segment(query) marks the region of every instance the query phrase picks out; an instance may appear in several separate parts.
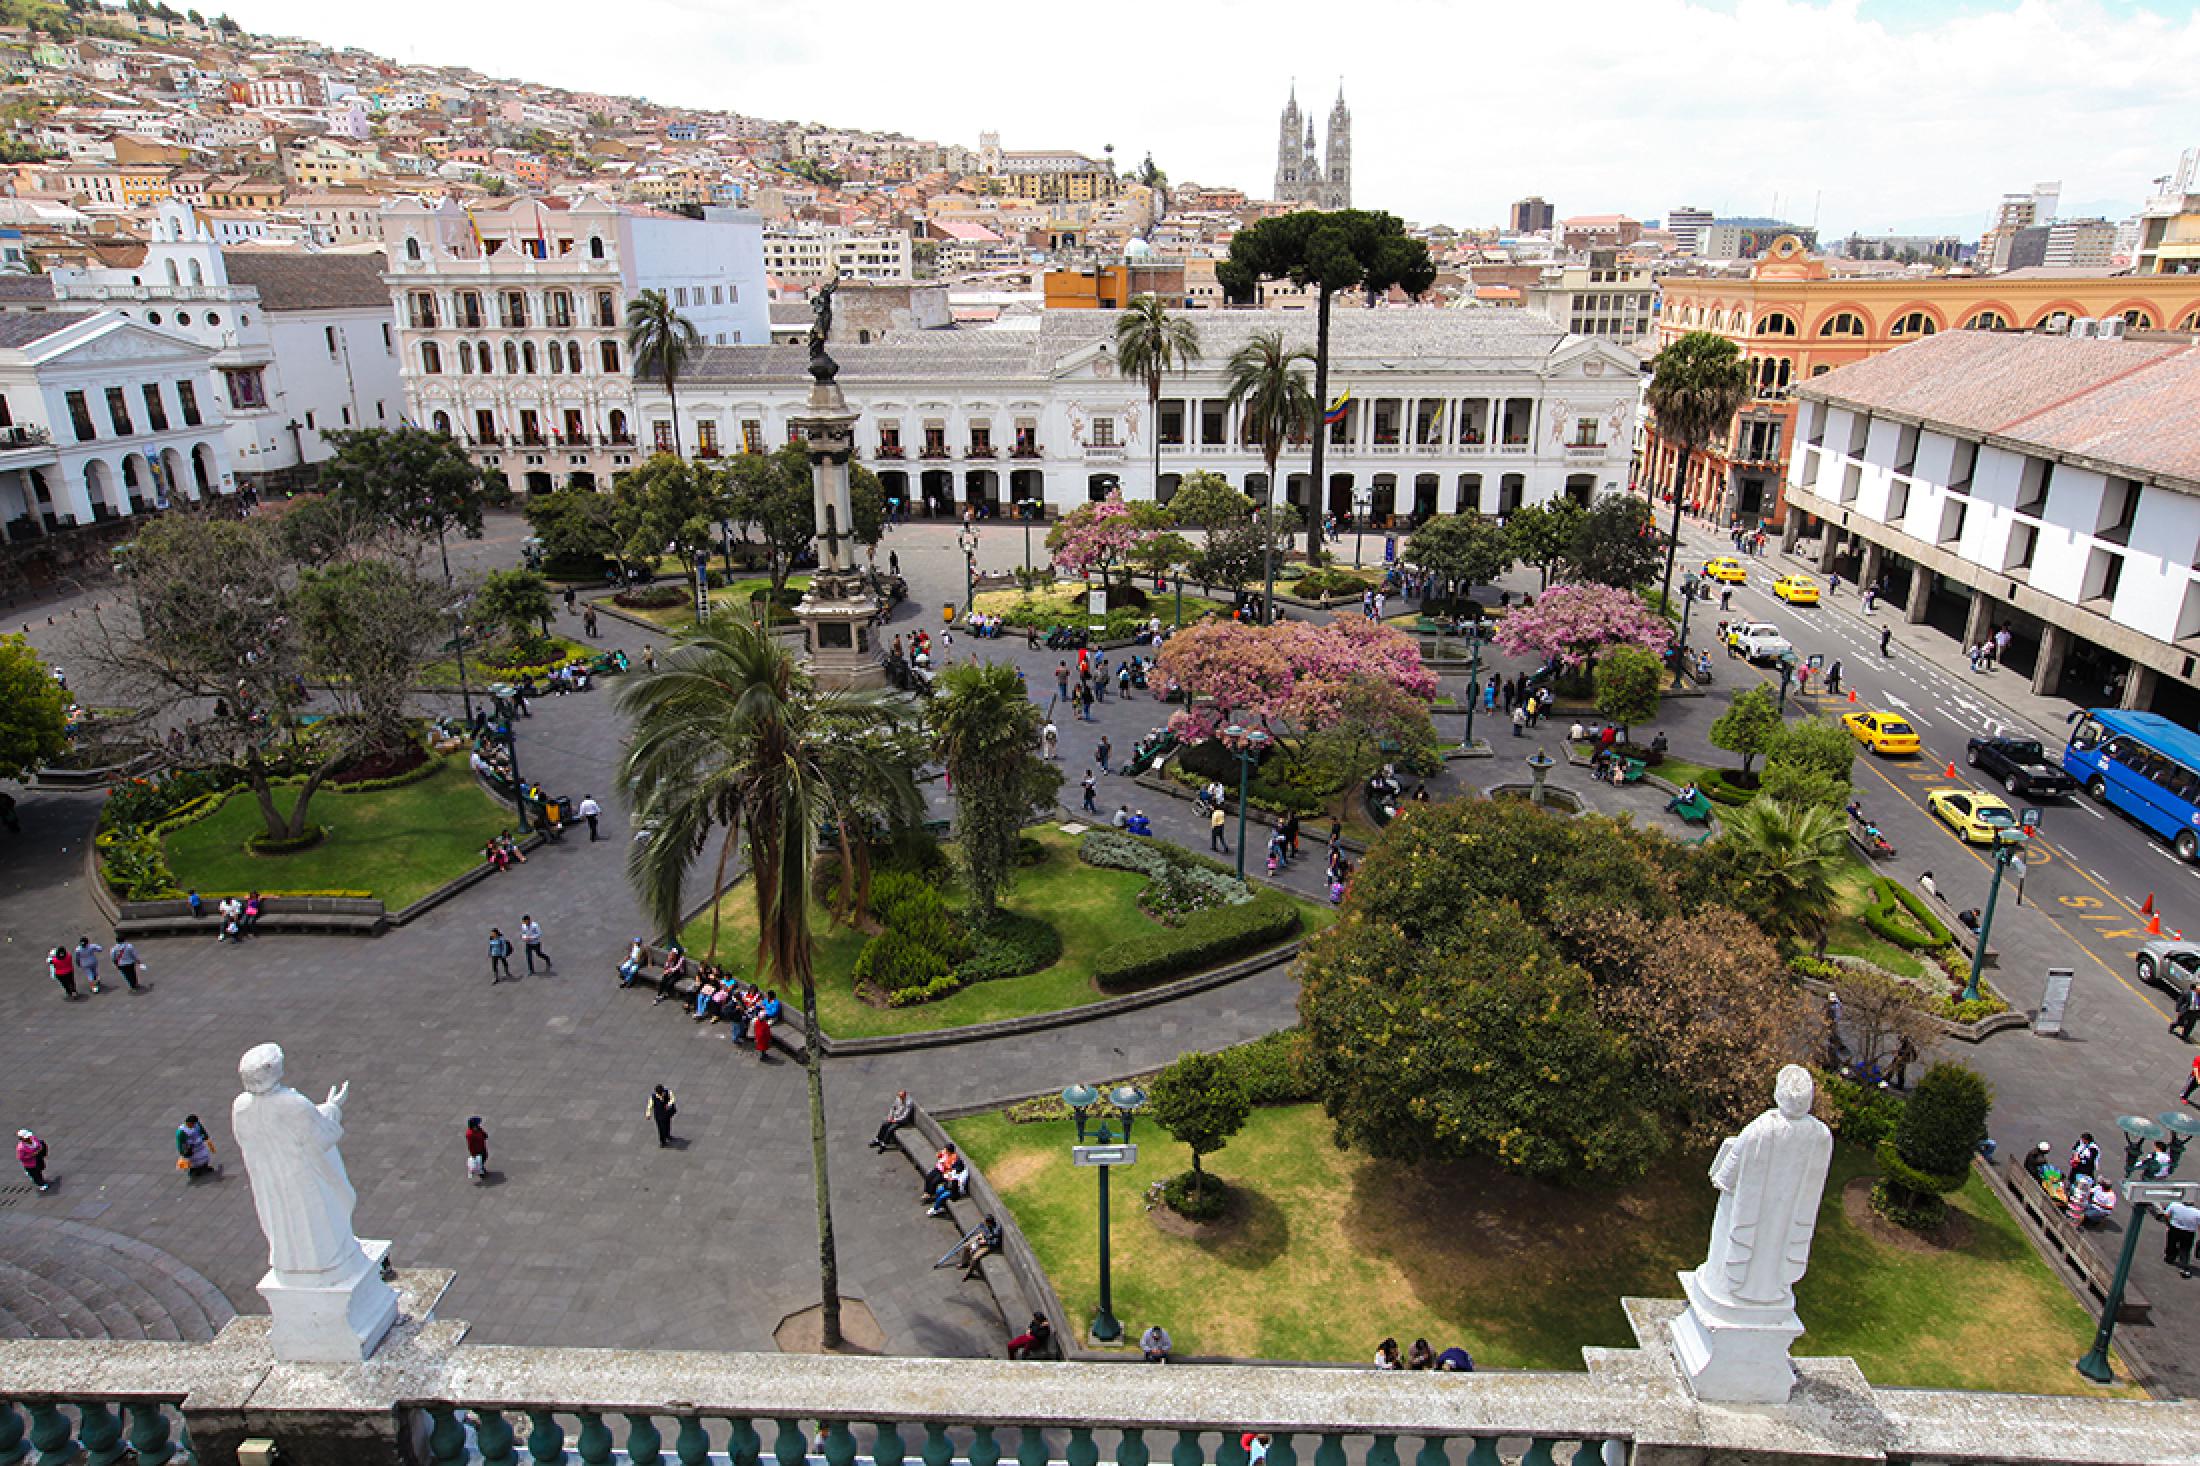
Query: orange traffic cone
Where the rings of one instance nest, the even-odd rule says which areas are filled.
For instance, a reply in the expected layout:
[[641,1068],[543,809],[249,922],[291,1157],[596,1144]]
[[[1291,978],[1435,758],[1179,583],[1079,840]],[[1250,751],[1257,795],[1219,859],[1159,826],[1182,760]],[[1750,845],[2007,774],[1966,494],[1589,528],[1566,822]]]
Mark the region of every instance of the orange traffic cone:
[[2149,916],[2145,930],[2148,936],[2158,937],[2163,934],[2160,918],[2158,914]]
[[1958,778],[1956,767],[1951,760],[1946,767],[1944,777],[1951,780]]
[[2155,894],[2150,892],[2141,906],[2139,914],[2152,916],[2155,912]]
[[1853,688],[1847,692],[1848,702],[1853,705],[1857,702],[1857,694]]

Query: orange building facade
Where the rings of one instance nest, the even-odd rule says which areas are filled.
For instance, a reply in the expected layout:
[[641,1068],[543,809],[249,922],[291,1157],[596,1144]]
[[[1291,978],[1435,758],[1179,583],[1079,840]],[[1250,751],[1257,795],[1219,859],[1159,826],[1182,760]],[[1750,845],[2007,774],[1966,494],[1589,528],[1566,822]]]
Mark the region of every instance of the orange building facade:
[[[1810,253],[1792,236],[1782,236],[1754,265],[1748,277],[1670,277],[1664,280],[1656,340],[1660,347],[1691,331],[1705,331],[1734,340],[1749,363],[1756,392],[1737,415],[1729,433],[1693,458],[1681,498],[1691,512],[1711,515],[1723,523],[1778,526],[1785,515],[1783,492],[1795,422],[1794,385],[1839,367],[1950,329],[2033,330],[2080,318],[2121,319],[2130,329],[2200,331],[2200,275],[2090,276],[2047,275],[1953,276],[1891,279],[1834,277],[1823,258]],[[1679,453],[1647,413],[1637,484],[1670,503]]]

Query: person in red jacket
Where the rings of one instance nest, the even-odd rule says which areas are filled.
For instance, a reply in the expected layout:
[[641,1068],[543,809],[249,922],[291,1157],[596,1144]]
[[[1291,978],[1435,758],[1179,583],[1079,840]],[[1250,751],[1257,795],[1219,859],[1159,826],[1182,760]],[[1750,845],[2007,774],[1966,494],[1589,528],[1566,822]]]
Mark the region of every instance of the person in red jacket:
[[77,990],[75,982],[75,965],[68,948],[57,946],[51,950],[47,959],[50,975],[61,986],[68,1001],[78,1000],[81,996]]
[[2190,1073],[2181,1098],[2184,1103],[2190,1104],[2195,1090],[2200,1088],[2200,1056],[2196,1056],[2192,1063]]
[[481,1117],[469,1117],[464,1134],[469,1176],[477,1185],[484,1182],[487,1174],[488,1152],[488,1139]]

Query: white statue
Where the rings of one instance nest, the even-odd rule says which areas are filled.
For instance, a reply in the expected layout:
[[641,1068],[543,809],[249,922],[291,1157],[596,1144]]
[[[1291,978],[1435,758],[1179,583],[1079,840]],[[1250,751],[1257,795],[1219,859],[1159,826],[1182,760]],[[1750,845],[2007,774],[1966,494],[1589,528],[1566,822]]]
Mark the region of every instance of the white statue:
[[1804,1276],[1832,1149],[1831,1131],[1810,1113],[1815,1086],[1807,1069],[1788,1064],[1775,1079],[1776,1108],[1760,1114],[1737,1135],[1722,1142],[1709,1175],[1720,1194],[1705,1262],[1680,1276],[1689,1307],[1671,1324],[1675,1356],[1698,1398],[1731,1403],[1782,1403],[1792,1389],[1794,1376],[1787,1351],[1803,1330],[1794,1308],[1794,1284]]
[[1719,1302],[1746,1307],[1793,1308],[1793,1284],[1804,1275],[1832,1147],[1831,1131],[1810,1113],[1815,1085],[1807,1069],[1789,1064],[1781,1069],[1775,1083],[1776,1108],[1758,1115],[1740,1134],[1722,1141],[1709,1175],[1720,1192],[1707,1259],[1695,1272],[1705,1291]]
[[274,1318],[268,1345],[276,1358],[286,1362],[347,1363],[368,1358],[396,1320],[400,1301],[381,1274],[390,1249],[387,1242],[362,1243],[351,1228],[356,1197],[338,1149],[348,1085],[337,1085],[319,1106],[282,1082],[284,1057],[280,1047],[268,1042],[246,1052],[238,1068],[246,1092],[234,1100],[231,1123],[244,1160],[259,1221],[269,1243],[270,1269],[259,1285]]

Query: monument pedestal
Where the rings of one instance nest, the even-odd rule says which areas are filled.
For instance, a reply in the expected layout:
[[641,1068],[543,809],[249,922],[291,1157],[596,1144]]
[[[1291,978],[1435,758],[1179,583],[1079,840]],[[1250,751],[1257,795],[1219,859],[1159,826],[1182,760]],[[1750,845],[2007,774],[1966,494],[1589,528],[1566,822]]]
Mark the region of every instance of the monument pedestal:
[[1707,1401],[1742,1404],[1782,1404],[1788,1400],[1796,1379],[1788,1351],[1805,1330],[1792,1307],[1761,1309],[1724,1304],[1708,1295],[1694,1271],[1680,1273],[1688,1307],[1669,1323],[1678,1364],[1697,1398]]
[[804,632],[806,666],[817,684],[825,690],[865,690],[885,687],[888,678],[872,637],[872,623],[879,607],[871,598],[809,594],[797,605],[794,613]]
[[282,1273],[272,1268],[257,1286],[269,1305],[272,1322],[268,1344],[273,1355],[283,1362],[355,1364],[369,1358],[398,1318],[399,1296],[383,1278],[384,1263],[391,1250],[391,1242],[360,1239],[361,1257],[357,1266],[323,1275]]

